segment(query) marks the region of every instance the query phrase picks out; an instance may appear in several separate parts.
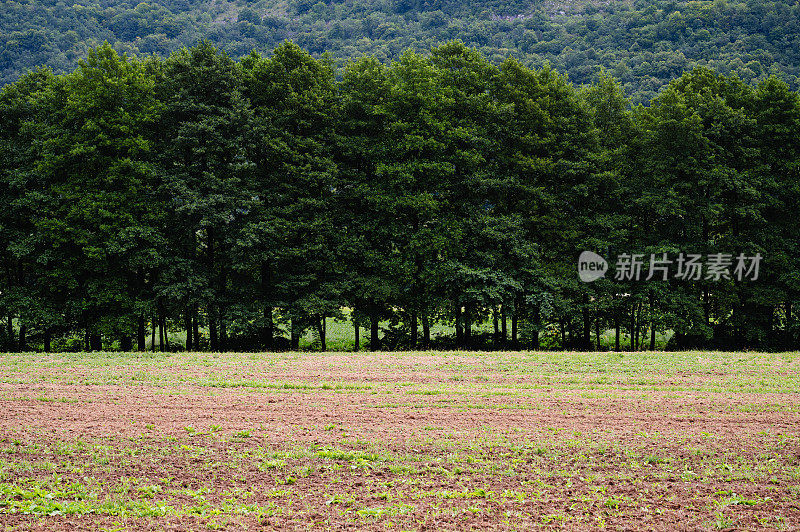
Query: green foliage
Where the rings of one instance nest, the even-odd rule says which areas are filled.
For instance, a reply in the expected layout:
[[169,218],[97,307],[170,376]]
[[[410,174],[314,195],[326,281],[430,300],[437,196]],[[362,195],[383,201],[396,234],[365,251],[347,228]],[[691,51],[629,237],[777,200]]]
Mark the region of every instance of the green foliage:
[[[281,43],[269,57],[254,52],[238,62],[208,42],[172,53],[166,60],[121,56],[107,43],[90,52],[73,74],[33,71],[0,91],[0,256],[0,306],[7,349],[69,347],[129,349],[152,347],[167,350],[171,335],[190,349],[219,350],[300,347],[300,337],[311,328],[314,345],[326,350],[328,321],[350,318],[356,332],[368,326],[370,348],[510,346],[599,348],[607,328],[615,332],[614,348],[654,349],[661,334],[670,332],[674,346],[793,347],[798,339],[797,303],[800,286],[800,234],[794,221],[800,190],[800,97],[775,77],[753,84],[700,67],[672,81],[647,107],[632,107],[621,85],[608,75],[579,89],[550,67],[534,70],[511,58],[497,66],[473,48],[452,40],[424,55],[409,51],[389,65],[367,56],[337,70],[328,56],[318,59],[292,42]],[[612,259],[622,253],[727,253],[766,257],[758,283],[734,279],[634,282],[606,278],[591,284],[578,282],[574,262],[581,250],[594,250]],[[454,327],[455,338],[435,339],[430,332],[437,326]]]
[[314,55],[328,52],[341,63],[368,54],[384,62],[399,59],[407,48],[421,53],[455,38],[476,49],[495,65],[512,56],[527,66],[540,67],[548,63],[580,85],[594,81],[601,71],[611,71],[637,103],[649,101],[672,79],[698,66],[706,66],[726,75],[734,73],[747,82],[758,81],[779,73],[795,89],[800,71],[800,5],[788,0],[673,1],[550,2],[507,0],[469,2],[446,0],[425,0],[334,2],[258,0],[250,1],[171,0],[155,3],[91,1],[66,5],[48,1],[7,0],[0,13],[0,84],[9,83],[34,66],[45,65],[59,72],[72,70],[95,43],[108,40],[118,52],[165,55],[205,39],[237,58],[247,55],[253,48],[266,53],[289,37]]

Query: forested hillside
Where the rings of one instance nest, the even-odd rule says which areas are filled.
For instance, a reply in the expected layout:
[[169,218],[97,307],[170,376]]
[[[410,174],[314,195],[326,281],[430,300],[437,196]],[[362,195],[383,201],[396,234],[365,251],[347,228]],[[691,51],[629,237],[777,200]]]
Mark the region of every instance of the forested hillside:
[[[164,60],[119,57],[107,44],[92,52],[75,73],[56,76],[46,69],[33,72],[0,91],[0,300],[6,349],[144,348],[146,335],[185,330],[187,349],[266,349],[298,346],[299,335],[311,327],[325,349],[326,321],[348,309],[351,324],[368,329],[372,348],[429,347],[436,322],[455,326],[455,338],[438,339],[438,345],[569,348],[598,346],[601,331],[615,330],[615,348],[626,331],[629,349],[654,348],[656,331],[674,331],[673,346],[798,348],[800,285],[800,97],[775,77],[753,85],[700,68],[671,81],[648,106],[631,109],[619,86],[608,77],[580,90],[551,68],[531,70],[511,59],[497,66],[456,41],[422,55],[408,52],[390,66],[368,57],[339,69],[288,42],[266,56],[250,54],[238,63],[207,44],[176,52]],[[633,253],[650,260],[684,253],[706,258],[719,267],[681,276],[680,260],[667,266],[673,276],[648,280],[615,275],[584,284],[576,276],[576,257],[586,249],[610,258]],[[764,257],[759,276],[736,276],[736,256]],[[474,323],[494,323],[494,336],[473,337]]]
[[669,80],[701,64],[724,74],[736,73],[747,82],[777,73],[795,89],[800,71],[800,6],[795,0],[635,1],[497,0],[484,1],[424,0],[234,0],[169,0],[144,2],[121,0],[83,0],[72,3],[55,0],[3,0],[0,4],[0,83],[10,82],[32,67],[46,64],[59,72],[72,70],[90,47],[107,40],[119,51],[165,56],[184,45],[192,46],[204,38],[239,58],[254,49],[267,52],[287,38],[316,55],[329,51],[338,60],[370,54],[382,60],[397,59],[406,48],[424,51],[443,41],[459,39],[482,52],[495,65],[511,55],[527,66],[540,66],[547,62],[579,84],[591,82],[602,68],[611,73],[637,102],[647,102]]

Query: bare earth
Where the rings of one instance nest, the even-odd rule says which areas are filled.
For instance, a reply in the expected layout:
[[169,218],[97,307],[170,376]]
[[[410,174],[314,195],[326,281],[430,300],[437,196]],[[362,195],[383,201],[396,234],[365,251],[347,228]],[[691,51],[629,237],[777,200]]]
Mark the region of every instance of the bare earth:
[[166,354],[0,355],[0,524],[11,529],[56,530],[316,529],[421,530],[514,530],[543,528],[633,530],[800,529],[800,358],[799,354],[701,353],[460,353],[298,354]]

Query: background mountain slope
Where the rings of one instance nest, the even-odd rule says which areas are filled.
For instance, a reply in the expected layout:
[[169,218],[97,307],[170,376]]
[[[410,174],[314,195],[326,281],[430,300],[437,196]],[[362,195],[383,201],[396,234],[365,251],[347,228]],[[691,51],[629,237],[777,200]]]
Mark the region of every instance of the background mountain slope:
[[459,39],[496,61],[513,54],[526,65],[537,66],[547,62],[579,84],[591,81],[602,68],[616,76],[636,101],[648,101],[666,82],[696,65],[707,65],[724,74],[736,73],[748,82],[776,73],[796,89],[800,72],[800,4],[789,0],[642,1],[489,0],[480,3],[449,0],[234,0],[166,0],[159,2],[103,0],[6,0],[0,3],[0,85],[14,80],[27,70],[44,64],[59,72],[72,69],[89,48],[107,40],[118,50],[134,54],[164,54],[206,38],[237,58],[255,49],[268,53],[279,42],[290,38],[315,55],[329,52],[338,61],[369,53],[384,61],[396,58],[406,49],[426,50],[443,41]]

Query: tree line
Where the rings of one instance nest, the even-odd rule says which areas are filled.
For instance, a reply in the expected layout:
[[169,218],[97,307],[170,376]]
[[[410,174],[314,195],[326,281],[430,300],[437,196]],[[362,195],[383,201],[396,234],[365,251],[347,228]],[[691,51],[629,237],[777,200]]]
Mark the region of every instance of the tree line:
[[[162,58],[125,57],[106,44],[92,50],[73,73],[58,75],[41,68],[4,87],[0,95],[0,308],[5,326],[1,336],[6,349],[145,349],[232,350],[297,349],[301,335],[312,328],[324,350],[329,320],[348,318],[354,327],[356,349],[471,348],[598,348],[605,330],[614,332],[610,349],[654,349],[658,332],[672,331],[670,347],[797,348],[800,277],[800,96],[773,76],[754,85],[701,67],[676,78],[646,106],[632,106],[617,82],[607,76],[579,88],[551,68],[530,69],[510,58],[498,66],[456,40],[421,54],[408,51],[389,65],[367,55],[337,70],[328,57],[317,58],[288,41],[265,57],[254,52],[237,62],[207,42]],[[612,258],[625,253],[763,255],[759,279],[709,278],[640,281],[610,275],[589,284],[579,281],[575,261],[584,249]],[[455,328],[453,337],[433,337],[431,329],[443,323]],[[186,331],[185,344],[168,346],[168,331]],[[481,323],[491,323],[488,334],[476,332]]]

